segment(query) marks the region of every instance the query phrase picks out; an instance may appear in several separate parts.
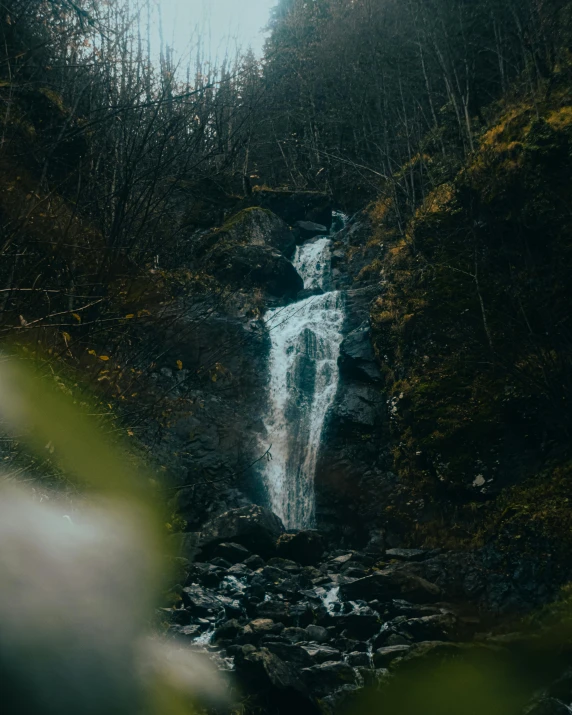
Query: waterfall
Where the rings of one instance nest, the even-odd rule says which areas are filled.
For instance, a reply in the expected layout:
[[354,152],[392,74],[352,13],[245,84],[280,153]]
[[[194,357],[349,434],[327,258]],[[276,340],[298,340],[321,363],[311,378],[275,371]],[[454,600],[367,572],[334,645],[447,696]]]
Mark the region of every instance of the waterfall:
[[338,359],[345,313],[343,293],[331,290],[331,241],[329,237],[321,237],[299,247],[292,262],[304,281],[305,288],[327,291],[287,306],[267,311],[265,319],[271,339],[270,362],[270,406],[265,422],[269,440],[272,444],[271,454],[272,459],[265,464],[263,477],[271,508],[289,529],[313,527],[315,519],[314,479],[322,432],[326,417],[335,397],[338,384]]

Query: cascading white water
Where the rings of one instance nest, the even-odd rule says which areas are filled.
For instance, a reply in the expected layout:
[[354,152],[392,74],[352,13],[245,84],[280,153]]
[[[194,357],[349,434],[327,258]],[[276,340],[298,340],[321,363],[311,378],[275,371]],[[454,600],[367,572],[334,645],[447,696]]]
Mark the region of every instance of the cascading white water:
[[268,311],[265,317],[271,340],[270,363],[270,407],[265,424],[272,447],[271,451],[272,459],[265,464],[264,480],[272,510],[281,518],[287,528],[311,528],[315,523],[314,479],[322,432],[326,416],[334,400],[338,384],[338,359],[344,319],[344,295],[338,291],[330,291],[331,275],[331,240],[325,236],[297,248],[293,263],[303,280],[306,289],[320,289],[328,292],[321,295],[315,295],[288,306]]

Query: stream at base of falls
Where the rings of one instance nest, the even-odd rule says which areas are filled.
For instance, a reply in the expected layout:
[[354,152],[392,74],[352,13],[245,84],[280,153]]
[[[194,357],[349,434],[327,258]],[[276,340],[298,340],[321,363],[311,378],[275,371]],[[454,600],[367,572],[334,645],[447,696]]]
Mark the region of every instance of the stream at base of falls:
[[[331,290],[331,237],[323,236],[299,246],[292,263],[304,281],[304,289],[323,292],[286,306],[267,311],[265,318],[271,341],[269,365],[269,408],[265,422],[272,459],[265,463],[263,476],[270,507],[282,520],[287,529],[312,528],[315,524],[315,500],[314,479],[323,429],[328,412],[334,401],[338,385],[338,361],[345,315],[345,297],[342,292]],[[334,225],[337,230],[344,217],[337,213]]]

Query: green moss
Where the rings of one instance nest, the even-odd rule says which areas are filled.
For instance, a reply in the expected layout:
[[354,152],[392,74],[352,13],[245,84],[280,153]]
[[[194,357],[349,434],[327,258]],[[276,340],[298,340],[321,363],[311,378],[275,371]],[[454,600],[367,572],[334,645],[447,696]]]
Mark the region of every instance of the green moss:
[[248,226],[249,221],[253,215],[259,214],[261,213],[271,217],[273,216],[272,212],[266,209],[259,207],[249,207],[230,217],[215,233],[220,236],[222,234],[238,231],[243,227]]
[[486,538],[488,534],[496,534],[498,539],[507,549],[516,546],[523,553],[529,553],[566,562],[572,549],[572,462],[565,463],[545,469],[523,483],[506,490],[499,498],[485,526],[482,536]]

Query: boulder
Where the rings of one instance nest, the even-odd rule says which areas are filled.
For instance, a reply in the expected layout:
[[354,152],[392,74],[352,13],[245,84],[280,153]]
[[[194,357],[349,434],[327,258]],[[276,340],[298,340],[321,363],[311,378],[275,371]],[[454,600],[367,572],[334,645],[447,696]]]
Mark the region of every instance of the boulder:
[[441,595],[441,590],[435,585],[418,576],[397,569],[388,571],[381,571],[361,579],[340,586],[340,595],[346,600],[369,600],[378,599],[382,601],[388,601],[394,599],[405,599],[413,603],[425,603],[437,601]]
[[191,565],[188,582],[191,585],[197,583],[208,588],[213,589],[217,588],[225,575],[225,570],[213,564],[195,563]]
[[[293,574],[297,574],[301,572],[301,567],[299,563],[296,563],[296,561],[289,558],[284,558],[281,554],[280,556],[268,560],[268,566],[270,566],[281,570],[281,571]],[[281,536],[277,543],[277,551],[279,552],[278,546],[278,542],[286,535]]]
[[183,626],[173,625],[168,630],[169,634],[179,638],[183,638],[187,639],[194,640],[200,636],[203,632],[203,628],[199,625],[191,625]]
[[303,647],[291,643],[277,642],[265,642],[264,647],[284,661],[294,666],[299,669],[311,667],[314,663],[311,657]]
[[319,643],[323,643],[327,642],[330,638],[328,631],[324,627],[315,625],[310,625],[305,629],[307,634],[307,640]]
[[351,383],[342,386],[333,409],[333,414],[343,433],[370,432],[378,425],[385,414],[386,407],[383,395],[381,391],[365,384]]
[[261,570],[260,576],[269,584],[278,584],[287,577],[287,573],[281,569],[277,567],[267,565]]
[[292,602],[297,602],[304,598],[303,591],[311,586],[311,581],[303,575],[297,575],[284,580],[273,590],[277,593],[282,594],[286,598]]
[[246,625],[242,630],[240,638],[242,642],[252,643],[257,642],[262,638],[269,635],[275,636],[281,633],[284,628],[283,623],[275,623],[273,620],[264,618],[257,618]]
[[257,691],[275,688],[282,691],[293,690],[299,693],[306,694],[306,689],[295,669],[265,648],[255,649],[246,645],[235,659],[237,675],[254,685]]
[[318,564],[324,552],[325,547],[323,538],[320,533],[314,530],[305,530],[294,533],[287,533],[282,535],[279,539],[276,546],[278,555],[306,566],[310,566]]
[[227,575],[232,576],[239,579],[247,578],[251,576],[251,569],[243,563],[236,563],[227,570]]
[[195,258],[208,258],[219,249],[239,245],[265,246],[275,249],[288,259],[293,256],[296,246],[295,235],[289,227],[279,216],[267,209],[255,206],[240,211],[228,218],[221,228],[215,231],[197,238],[194,253]]
[[334,661],[338,661],[341,657],[341,653],[339,650],[326,645],[316,645],[311,644],[302,646],[311,658],[314,663],[322,663]]
[[392,646],[382,647],[375,652],[373,656],[373,661],[376,668],[386,668],[395,660],[408,654],[412,646],[408,645],[396,645]]
[[371,340],[371,331],[368,323],[364,323],[347,335],[341,344],[339,362],[340,373],[344,376],[365,382],[376,383],[381,382],[381,375]]
[[213,252],[209,262],[209,268],[213,275],[223,281],[241,287],[252,286],[264,289],[271,295],[280,298],[295,298],[298,292],[304,288],[304,282],[290,261],[275,249],[267,246],[253,245],[240,245],[228,247],[221,247]]
[[326,226],[309,221],[297,221],[294,226],[299,236],[300,241],[305,241],[314,237],[327,235],[328,231]]
[[204,616],[207,615],[214,615],[222,610],[223,604],[220,597],[215,593],[196,585],[194,585],[183,589],[182,596],[183,602],[187,608],[189,608],[194,615]]
[[271,511],[260,506],[252,505],[225,512],[214,518],[203,527],[200,543],[201,551],[205,553],[212,552],[219,544],[227,542],[237,543],[251,550],[264,555],[270,555],[274,553],[276,546],[276,542],[284,531],[284,527],[280,519]]
[[264,567],[265,563],[261,557],[257,555],[253,555],[244,560],[244,565],[254,571]]
[[220,557],[224,559],[232,565],[242,563],[251,556],[251,552],[242,545],[233,543],[221,543],[215,548],[214,553],[215,557]]
[[234,640],[242,633],[243,627],[239,621],[235,619],[230,619],[215,629],[213,640],[216,643],[222,640]]
[[305,642],[309,640],[308,634],[307,630],[302,628],[296,627],[288,627],[282,632],[282,636],[291,642],[296,643]]
[[345,615],[338,616],[334,619],[339,628],[344,630],[342,634],[351,639],[366,640],[375,635],[380,629],[382,625],[378,614],[369,608],[361,608],[356,612]]
[[293,622],[289,604],[283,601],[265,601],[256,607],[256,616],[260,619],[271,619],[275,621],[280,622],[286,625],[291,625]]
[[410,640],[401,634],[397,633],[390,633],[386,639],[385,645],[388,646],[406,645],[410,645]]

